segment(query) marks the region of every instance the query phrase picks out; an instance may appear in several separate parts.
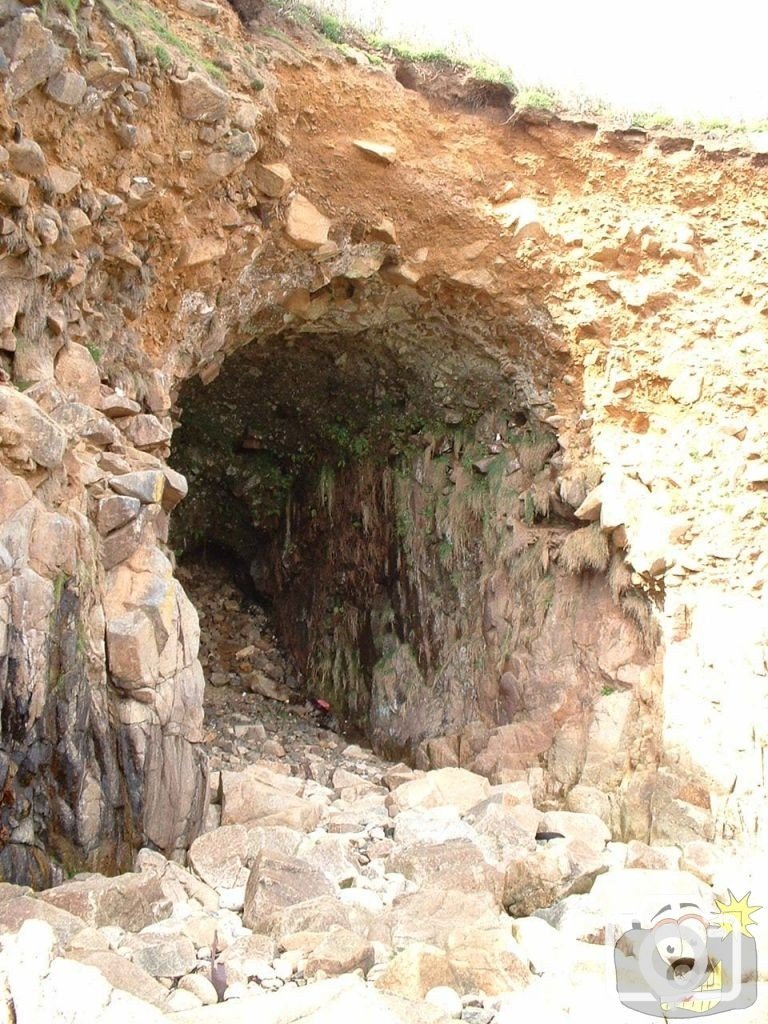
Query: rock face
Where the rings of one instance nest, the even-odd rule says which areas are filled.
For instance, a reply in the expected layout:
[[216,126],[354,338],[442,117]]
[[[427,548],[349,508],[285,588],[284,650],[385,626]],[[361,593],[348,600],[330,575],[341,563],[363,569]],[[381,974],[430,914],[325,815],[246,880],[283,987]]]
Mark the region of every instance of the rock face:
[[[761,714],[743,715],[766,704],[764,363],[766,355],[764,284],[754,252],[755,214],[732,203],[765,174],[764,157],[700,147],[683,172],[666,154],[688,143],[521,116],[502,122],[485,108],[509,109],[510,92],[404,67],[367,75],[352,62],[318,61],[310,38],[296,40],[312,59],[257,72],[232,12],[217,4],[188,2],[172,33],[146,11],[131,25],[113,24],[109,10],[84,4],[71,17],[8,0],[0,17],[0,876],[42,888],[81,868],[123,871],[141,845],[179,857],[203,827],[208,798],[197,615],[175,575],[177,551],[222,545],[275,608],[276,627],[299,675],[349,728],[360,728],[384,754],[529,790],[538,806],[594,813],[613,836],[669,846],[762,829],[766,736]],[[215,816],[236,827],[312,831],[321,817],[316,791],[254,772],[224,778]],[[477,841],[484,857],[523,850],[541,814],[506,791],[501,812],[477,812]],[[598,870],[591,836],[568,836],[567,854],[541,856],[552,891],[570,899]],[[380,813],[453,807],[458,815],[491,798],[481,781],[454,795],[409,781]],[[319,896],[280,908],[269,927],[278,936],[298,920],[342,927],[364,911]],[[252,657],[242,688],[286,699],[294,691]],[[415,880],[437,876],[429,839],[418,839],[403,864]],[[472,892],[497,892],[496,868],[465,876],[458,855],[450,867]],[[233,890],[244,888],[250,840],[233,861]],[[454,850],[469,851],[464,819],[452,821]],[[492,822],[510,823],[510,843],[495,842]],[[223,52],[207,59],[211,19]],[[325,849],[339,875],[345,881],[346,859]],[[707,198],[680,211],[680,194]],[[360,825],[357,804],[339,831]],[[482,176],[466,154],[483,152]]]

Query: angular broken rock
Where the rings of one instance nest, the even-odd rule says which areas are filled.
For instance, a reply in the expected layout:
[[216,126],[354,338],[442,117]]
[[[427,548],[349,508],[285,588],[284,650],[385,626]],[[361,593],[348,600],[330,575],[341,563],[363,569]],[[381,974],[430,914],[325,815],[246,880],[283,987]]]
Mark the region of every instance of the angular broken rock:
[[214,237],[203,238],[191,239],[184,242],[179,252],[176,265],[181,268],[194,267],[219,260],[227,253],[227,240]]
[[78,106],[84,98],[87,87],[87,83],[84,77],[77,72],[65,69],[49,79],[46,86],[46,91],[50,97],[63,106]]
[[373,946],[352,932],[340,927],[333,927],[328,934],[312,951],[308,958],[304,973],[308,977],[313,977],[321,971],[328,976],[346,974],[359,969],[366,975],[374,963],[375,957]]
[[20,462],[25,462],[30,459],[42,467],[50,469],[60,465],[66,448],[66,434],[33,400],[12,388],[4,387],[0,389],[0,447],[6,448],[9,457]]
[[254,161],[249,166],[249,172],[256,187],[263,193],[272,198],[281,198],[288,192],[293,182],[293,178],[290,168],[284,163],[276,163],[264,165]]
[[25,11],[17,17],[10,18],[0,30],[0,50],[8,59],[8,73],[5,89],[9,101],[14,102],[58,72],[65,60],[66,51],[56,44],[52,33],[42,25],[36,14],[30,11]]
[[414,882],[420,888],[444,888],[466,892],[487,892],[500,901],[504,885],[504,873],[499,867],[486,861],[478,844],[467,839],[451,839],[441,843],[415,843],[402,849],[397,849],[387,860],[387,870],[398,872]]
[[267,932],[270,917],[276,911],[324,896],[335,896],[336,888],[322,872],[308,865],[301,859],[277,855],[259,855],[251,869],[246,887],[243,912],[243,923],[254,931]]
[[289,206],[285,221],[286,233],[298,248],[305,250],[315,249],[326,243],[331,225],[331,221],[316,209],[310,201],[300,194],[296,194]]
[[177,978],[192,972],[197,965],[197,959],[194,945],[190,939],[182,935],[170,935],[143,932],[139,934],[128,934],[123,941],[123,947],[130,952],[132,962],[155,978]]
[[104,499],[99,502],[96,519],[98,529],[101,534],[105,535],[136,518],[141,508],[141,503],[137,498],[119,495],[115,495]]
[[86,346],[70,341],[57,356],[55,364],[55,377],[57,385],[67,400],[79,402],[99,410],[101,403],[101,387],[99,371],[91,353]]
[[152,875],[127,873],[113,878],[93,875],[82,881],[70,881],[40,894],[39,899],[78,916],[86,923],[94,926],[115,925],[129,931],[138,931],[148,925],[168,917],[173,909],[170,901],[166,899],[158,878]]
[[174,80],[173,85],[179,101],[182,116],[188,120],[213,123],[223,119],[227,113],[229,105],[229,94],[214,84],[204,75],[198,72],[191,72],[184,80]]
[[160,470],[142,470],[111,477],[109,483],[111,488],[119,494],[137,498],[143,504],[153,504],[161,502],[166,484],[165,474]]
[[408,809],[425,809],[444,806],[454,806],[461,815],[490,795],[491,787],[487,779],[464,769],[449,767],[430,772],[421,777],[400,786],[389,795],[386,802],[391,816]]
[[257,765],[240,772],[221,772],[222,794],[222,825],[237,823],[247,825],[284,825],[303,832],[309,832],[317,825],[322,813],[319,806],[301,798],[300,794],[303,790],[303,781],[276,773]]
[[364,140],[353,140],[353,145],[366,155],[371,157],[375,160],[384,164],[389,165],[393,163],[396,157],[397,150],[391,145]]

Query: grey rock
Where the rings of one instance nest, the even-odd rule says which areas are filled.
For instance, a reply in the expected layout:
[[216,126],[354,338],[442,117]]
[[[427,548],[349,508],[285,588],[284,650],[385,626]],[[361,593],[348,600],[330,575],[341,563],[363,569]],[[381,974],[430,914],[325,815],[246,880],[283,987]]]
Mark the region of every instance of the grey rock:
[[182,116],[187,120],[214,123],[221,120],[226,116],[230,102],[228,93],[214,84],[204,75],[198,72],[192,72],[184,79],[174,80],[173,84],[179,103]]
[[54,42],[53,34],[42,25],[36,14],[26,11],[0,28],[0,48],[8,59],[8,75],[6,83],[6,93],[11,101],[17,100],[58,72],[64,63],[66,52]]
[[46,91],[50,97],[63,106],[72,107],[77,106],[82,102],[88,85],[85,78],[77,72],[66,70],[60,72],[49,79],[46,86]]

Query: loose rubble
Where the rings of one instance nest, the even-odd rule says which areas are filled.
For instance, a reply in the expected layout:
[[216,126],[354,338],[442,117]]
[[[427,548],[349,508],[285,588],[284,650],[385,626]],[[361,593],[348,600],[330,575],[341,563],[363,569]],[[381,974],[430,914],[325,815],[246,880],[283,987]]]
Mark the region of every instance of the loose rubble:
[[[702,841],[664,847],[614,842],[606,825],[595,814],[537,808],[526,781],[496,785],[459,767],[425,772],[385,761],[322,725],[275,640],[266,613],[233,583],[225,566],[199,558],[178,570],[201,613],[202,661],[215,684],[206,687],[206,735],[211,757],[210,804],[204,832],[190,846],[185,867],[147,849],[138,854],[134,872],[112,878],[83,874],[38,895],[17,886],[0,886],[0,977],[18,1020],[122,1021],[134,1017],[194,1024],[259,1020],[324,1022],[351,1014],[405,1024],[439,1024],[458,1019],[473,1024],[505,1024],[534,1009],[549,1021],[593,1020],[597,1011],[618,1020],[619,1003],[610,1001],[605,979],[608,925],[629,907],[638,915],[651,914],[660,895],[694,898],[706,913],[736,884],[747,888],[759,867]],[[283,688],[280,698],[247,689],[258,659],[259,671]],[[27,959],[31,948],[46,951],[32,971]]]

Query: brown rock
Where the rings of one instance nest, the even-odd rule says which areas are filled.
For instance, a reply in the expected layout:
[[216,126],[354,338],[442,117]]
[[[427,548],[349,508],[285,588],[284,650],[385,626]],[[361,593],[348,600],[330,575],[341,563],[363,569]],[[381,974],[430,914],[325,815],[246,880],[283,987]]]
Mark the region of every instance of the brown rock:
[[126,992],[159,1008],[163,1008],[167,995],[167,990],[137,964],[132,962],[124,956],[108,950],[71,949],[67,951],[67,958],[96,968],[114,988]]
[[210,123],[214,123],[221,120],[226,116],[229,106],[229,96],[227,92],[215,85],[204,75],[198,72],[191,72],[184,80],[174,80],[174,89],[178,97],[182,116],[188,120]]
[[325,933],[335,926],[350,929],[351,924],[348,910],[336,897],[322,896],[303,902],[294,904],[274,911],[264,923],[266,932],[275,938],[280,945],[284,945],[286,938],[297,933],[311,931]]
[[327,242],[331,221],[317,210],[303,195],[297,194],[290,203],[286,218],[286,231],[289,237],[298,248],[306,250],[316,249]]
[[141,508],[141,504],[137,498],[116,495],[101,500],[98,505],[96,521],[99,532],[105,535],[136,518]]
[[267,825],[286,825],[301,831],[311,831],[320,820],[321,810],[317,805],[302,799],[299,794],[303,791],[303,783],[259,766],[253,766],[239,773],[222,772],[222,824]]
[[239,825],[225,825],[204,834],[195,839],[189,850],[189,862],[192,868],[202,880],[215,889],[245,887],[250,872],[246,865],[250,848],[247,830],[243,826]]
[[157,878],[151,875],[130,873],[110,878],[99,875],[93,875],[82,881],[70,881],[40,894],[39,898],[49,904],[77,915],[87,924],[95,926],[114,925],[129,931],[137,931],[170,915],[172,906],[165,896]]
[[504,874],[498,867],[487,862],[478,844],[466,839],[451,839],[441,843],[417,842],[395,852],[387,861],[387,870],[399,872],[422,888],[439,888],[468,892],[488,892],[496,899],[500,900],[504,886]]
[[217,21],[221,10],[218,4],[207,0],[178,0],[178,5],[181,10],[196,17],[209,21]]
[[34,177],[42,175],[46,170],[47,162],[44,154],[39,144],[32,139],[23,138],[18,141],[8,141],[8,150],[10,165],[15,172],[23,176]]
[[50,97],[63,106],[71,107],[79,105],[83,99],[87,88],[87,83],[84,77],[75,71],[65,70],[49,78],[46,87],[46,91]]
[[166,479],[164,473],[160,470],[141,470],[139,471],[113,476],[109,482],[111,488],[119,494],[137,498],[143,504],[155,504],[161,501],[166,485]]
[[404,810],[413,809],[424,809],[443,806],[455,806],[461,815],[490,795],[491,785],[486,778],[460,768],[448,767],[430,772],[423,776],[398,786],[387,799],[387,805],[392,816]]
[[134,416],[125,417],[117,421],[117,425],[131,444],[140,449],[148,448],[167,443],[171,437],[171,432],[170,428],[162,424],[154,414],[139,414]]
[[373,946],[352,932],[340,927],[334,927],[312,951],[308,958],[304,974],[309,978],[314,977],[320,970],[329,976],[344,974],[360,969],[366,975],[374,963],[375,958]]
[[399,950],[414,942],[426,943],[447,949],[452,934],[474,928],[483,930],[498,927],[499,912],[495,901],[491,894],[483,892],[465,892],[445,888],[425,890],[400,896],[379,916],[371,927],[369,937]]
[[249,164],[249,172],[256,187],[263,193],[272,198],[281,198],[288,192],[293,182],[293,177],[290,169],[285,163],[276,163],[264,165],[254,161]]
[[244,898],[243,921],[245,926],[260,932],[268,931],[267,925],[273,912],[321,897],[335,895],[336,888],[321,871],[311,867],[298,858],[276,855],[259,854],[250,872]]
[[74,936],[86,926],[84,920],[68,911],[58,907],[47,901],[11,892],[6,898],[0,899],[0,932],[10,934],[16,934],[26,920],[33,919],[45,921],[53,930],[57,944],[61,950],[68,947]]
[[197,964],[195,949],[191,940],[185,936],[143,932],[126,936],[122,945],[130,952],[133,963],[154,978],[178,978],[193,971]]
[[27,202],[29,191],[29,184],[25,179],[18,177],[9,171],[4,171],[0,173],[0,203],[12,208],[24,206]]
[[177,261],[177,266],[181,268],[194,267],[219,260],[227,253],[227,240],[214,237],[208,238],[188,239],[182,244]]
[[86,346],[72,342],[69,342],[58,355],[55,362],[55,380],[64,397],[69,401],[79,402],[97,409],[101,408],[101,387],[99,370],[90,352]]
[[2,387],[0,391],[0,443],[10,458],[20,462],[26,462],[30,459],[45,468],[51,469],[61,464],[66,446],[66,433],[28,397],[9,387]]
[[12,18],[0,29],[0,48],[7,58],[9,67],[5,88],[9,100],[13,103],[59,70],[64,62],[66,52],[54,42],[53,34],[43,26],[35,13],[24,10],[18,17]]
[[80,171],[73,169],[69,169],[56,165],[50,165],[47,175],[48,180],[54,193],[58,195],[64,195],[69,193],[80,184],[81,178]]
[[460,984],[446,951],[424,943],[413,943],[392,959],[374,982],[375,988],[412,1000],[422,1000],[432,988],[445,986],[461,992]]
[[366,155],[371,157],[375,160],[386,165],[392,164],[395,160],[397,151],[393,146],[386,144],[359,139],[360,140],[353,140],[353,146]]

